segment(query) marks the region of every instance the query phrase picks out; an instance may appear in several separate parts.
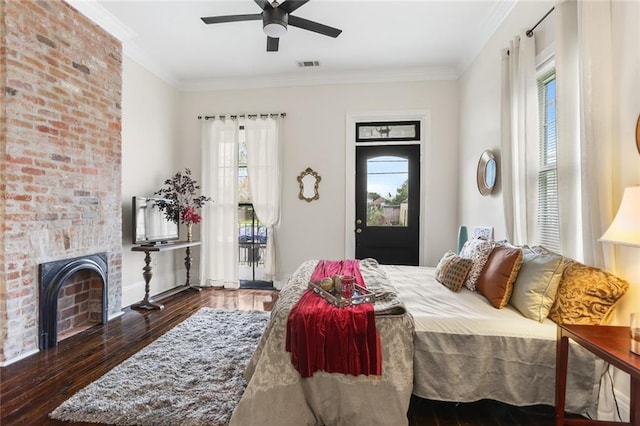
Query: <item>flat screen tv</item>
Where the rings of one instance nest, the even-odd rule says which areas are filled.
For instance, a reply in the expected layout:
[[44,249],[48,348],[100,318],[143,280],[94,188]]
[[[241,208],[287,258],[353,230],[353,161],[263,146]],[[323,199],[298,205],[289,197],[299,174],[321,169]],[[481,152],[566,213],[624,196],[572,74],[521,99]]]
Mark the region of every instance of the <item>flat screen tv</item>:
[[133,225],[133,240],[134,244],[150,245],[174,241],[179,239],[179,228],[178,224],[171,221],[166,218],[163,211],[159,209],[155,202],[159,198],[150,198],[138,196],[132,197]]

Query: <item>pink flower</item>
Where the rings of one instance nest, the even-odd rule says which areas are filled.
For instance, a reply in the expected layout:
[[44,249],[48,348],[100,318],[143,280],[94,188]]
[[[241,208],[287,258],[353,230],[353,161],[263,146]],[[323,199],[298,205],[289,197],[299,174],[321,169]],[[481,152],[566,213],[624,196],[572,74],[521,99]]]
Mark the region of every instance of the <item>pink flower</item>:
[[201,220],[201,216],[197,213],[194,207],[190,206],[187,206],[182,212],[182,222],[186,224],[199,224]]

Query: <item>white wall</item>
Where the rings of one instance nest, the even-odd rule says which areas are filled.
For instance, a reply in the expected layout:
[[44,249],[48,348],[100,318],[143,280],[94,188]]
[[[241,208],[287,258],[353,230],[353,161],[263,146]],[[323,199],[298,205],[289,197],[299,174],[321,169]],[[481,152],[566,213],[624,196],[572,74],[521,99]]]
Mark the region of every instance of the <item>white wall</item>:
[[[497,240],[505,237],[502,192],[499,185],[490,197],[481,197],[475,186],[475,176],[477,161],[483,149],[492,149],[499,153],[500,143],[500,51],[518,31],[528,28],[553,5],[548,2],[519,2],[500,28],[460,80],[460,184],[459,188],[460,222],[471,225],[487,224],[495,227]],[[614,77],[616,99],[614,103],[617,136],[614,156],[617,160],[614,172],[615,191],[614,204],[618,206],[624,187],[633,184],[640,184],[640,156],[635,147],[635,125],[640,109],[640,86],[637,81],[640,70],[640,31],[637,25],[640,20],[640,2],[613,2],[612,25],[614,32]],[[617,263],[615,272],[630,282],[631,288],[618,304],[613,324],[628,325],[630,312],[640,310],[640,248],[616,247]],[[628,376],[618,373],[613,377],[623,405],[628,403]]]
[[[190,165],[194,171],[200,170],[200,122],[196,116],[226,113],[285,112],[282,218],[278,241],[279,257],[279,277],[285,280],[305,259],[322,258],[344,258],[345,236],[345,114],[365,111],[430,110],[432,124],[430,157],[426,162],[426,179],[432,188],[427,196],[428,207],[434,210],[430,220],[438,224],[426,237],[427,245],[432,248],[426,257],[433,266],[447,249],[454,248],[457,230],[456,191],[458,180],[457,124],[458,120],[457,85],[455,81],[397,83],[298,87],[187,93],[183,94],[179,111],[181,162]],[[296,177],[307,167],[311,167],[323,177],[319,187],[320,199],[310,203],[297,199],[299,189]]]
[[[144,296],[145,283],[142,277],[144,262],[144,253],[131,252],[132,242],[132,215],[131,200],[132,196],[149,196],[162,186],[163,182],[177,171],[174,150],[180,148],[176,134],[176,115],[178,92],[170,86],[126,56],[123,56],[122,117],[122,205],[123,209],[122,306],[128,306],[141,300]],[[151,296],[184,283],[184,267],[174,252],[164,252],[152,254],[152,265]]]

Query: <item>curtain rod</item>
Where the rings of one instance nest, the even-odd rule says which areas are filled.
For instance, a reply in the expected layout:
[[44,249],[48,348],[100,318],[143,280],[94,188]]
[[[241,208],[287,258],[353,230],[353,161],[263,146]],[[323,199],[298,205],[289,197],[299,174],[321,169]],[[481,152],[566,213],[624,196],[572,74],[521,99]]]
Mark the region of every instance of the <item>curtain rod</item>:
[[224,115],[226,114],[207,116],[198,116],[197,119],[199,120],[203,119],[206,120],[218,118],[220,119],[224,119],[228,117],[233,120],[239,118],[256,118],[259,116],[262,118],[272,117],[272,118],[279,115],[281,117],[286,117],[286,113],[261,113],[259,114],[234,114]]
[[532,37],[536,28],[541,23],[554,11],[555,7],[552,7],[534,26],[530,29],[526,31],[526,36],[528,37]]

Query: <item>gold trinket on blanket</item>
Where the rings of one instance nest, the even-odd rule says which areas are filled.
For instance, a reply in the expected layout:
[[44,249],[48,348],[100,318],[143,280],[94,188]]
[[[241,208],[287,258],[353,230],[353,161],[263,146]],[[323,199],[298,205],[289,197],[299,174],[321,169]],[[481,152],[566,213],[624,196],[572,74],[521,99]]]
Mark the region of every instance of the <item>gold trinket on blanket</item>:
[[334,288],[334,280],[330,277],[325,277],[321,280],[320,284],[321,288],[326,291],[329,292]]
[[341,276],[337,274],[335,274],[332,276],[333,284],[333,288],[339,293],[341,289],[341,285],[342,281]]

